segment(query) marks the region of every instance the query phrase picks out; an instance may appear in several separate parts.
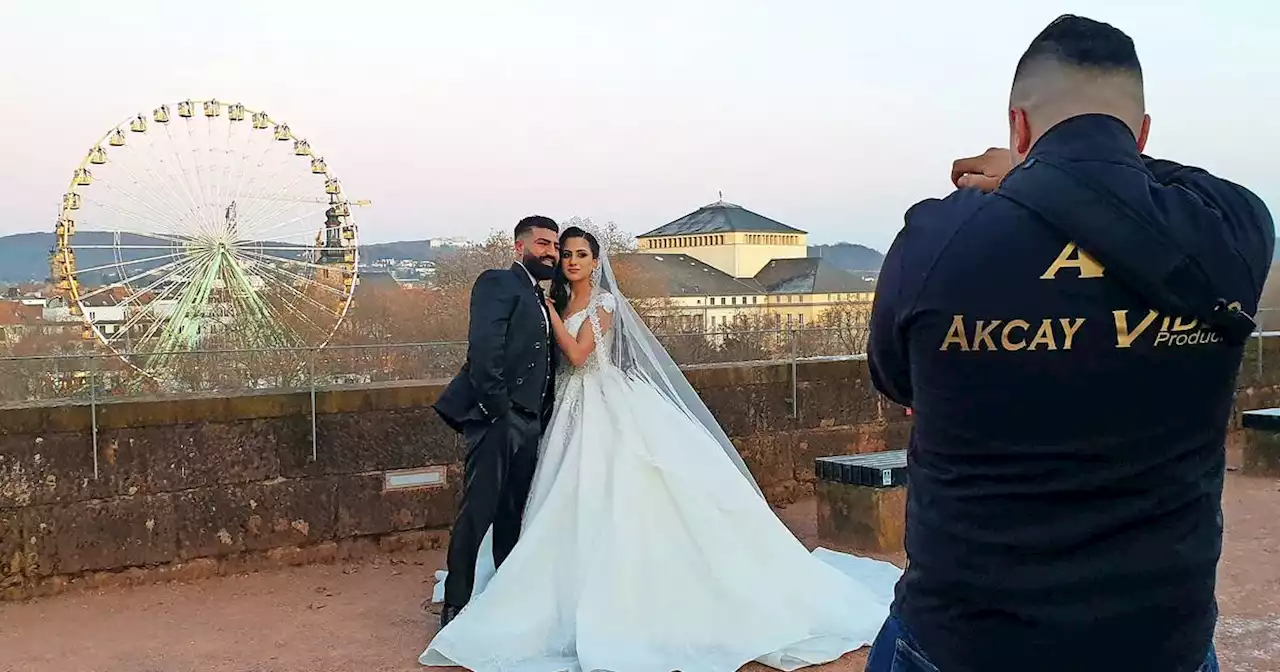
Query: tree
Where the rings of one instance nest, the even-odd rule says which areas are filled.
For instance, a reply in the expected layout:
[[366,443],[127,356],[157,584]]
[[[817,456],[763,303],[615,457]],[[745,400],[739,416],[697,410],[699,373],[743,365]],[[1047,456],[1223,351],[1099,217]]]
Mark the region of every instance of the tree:
[[825,331],[831,347],[840,352],[833,352],[828,354],[865,354],[869,331],[870,304],[863,302],[841,301],[829,307],[819,318],[819,327]]
[[636,252],[638,248],[635,236],[623,230],[620,226],[611,221],[602,226],[595,225],[591,219],[574,216],[567,219],[560,223],[561,231],[574,226],[581,228],[595,235],[602,248],[608,252],[611,256]]
[[443,290],[463,290],[468,293],[479,274],[485,270],[496,268],[505,268],[514,261],[513,242],[510,232],[494,230],[482,243],[465,247],[444,255],[437,261],[434,282],[434,286]]

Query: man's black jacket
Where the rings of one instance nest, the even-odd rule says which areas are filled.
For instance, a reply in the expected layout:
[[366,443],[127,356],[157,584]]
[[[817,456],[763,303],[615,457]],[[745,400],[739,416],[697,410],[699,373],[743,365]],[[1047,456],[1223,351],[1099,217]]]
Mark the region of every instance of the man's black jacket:
[[516,263],[510,269],[485,271],[477,278],[471,294],[467,357],[459,373],[450,383],[433,406],[447,424],[459,432],[467,422],[491,422],[505,417],[513,408],[529,416],[545,416],[550,407],[553,393],[556,356],[539,293],[525,269]]
[[906,541],[909,562],[892,608],[942,672],[1023,670],[1188,672],[1197,669],[1208,651],[1215,623],[1215,569],[1221,551],[1224,441],[1244,346],[1211,325],[1214,301],[1254,315],[1273,255],[1275,229],[1265,206],[1248,190],[1199,170],[1141,156],[1131,131],[1112,116],[1088,115],[1067,120],[1048,132],[993,195],[967,189],[913,206],[883,265],[873,311],[869,357],[874,382],[882,393],[913,410]]

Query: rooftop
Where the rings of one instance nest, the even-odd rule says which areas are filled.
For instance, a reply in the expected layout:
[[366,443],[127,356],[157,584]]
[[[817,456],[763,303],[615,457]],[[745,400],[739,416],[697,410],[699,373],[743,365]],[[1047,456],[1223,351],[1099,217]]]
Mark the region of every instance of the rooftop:
[[637,237],[641,238],[735,232],[806,234],[806,232],[781,223],[746,209],[738,205],[721,201],[717,201]]
[[[611,261],[626,272],[634,272],[649,278],[661,278],[665,284],[665,290],[669,296],[756,294],[761,294],[765,291],[751,279],[738,279],[688,255],[682,254],[662,254],[634,253],[611,256]],[[628,287],[624,283],[623,290],[627,293]]]
[[770,293],[850,293],[875,291],[875,276],[871,274],[857,274],[838,268],[822,257],[774,259],[756,274],[754,281]]
[[[841,293],[870,292],[875,290],[875,274],[859,274],[843,270],[823,258],[772,259],[754,278],[736,278],[688,255],[672,254],[637,253],[614,256],[614,263],[620,268],[650,278],[660,278],[665,285],[662,289],[672,297],[713,295]],[[630,290],[638,296],[646,292],[637,292]]]
[[19,301],[0,300],[0,326],[15,326],[36,324],[41,321],[43,312],[40,306],[25,305]]

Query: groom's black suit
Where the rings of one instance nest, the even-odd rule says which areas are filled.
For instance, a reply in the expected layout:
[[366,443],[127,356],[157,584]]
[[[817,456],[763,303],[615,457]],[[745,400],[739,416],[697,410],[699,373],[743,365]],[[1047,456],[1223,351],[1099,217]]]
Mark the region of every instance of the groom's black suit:
[[463,435],[467,448],[462,502],[451,535],[445,591],[445,605],[461,607],[468,603],[474,582],[476,560],[484,534],[492,524],[494,564],[501,564],[515,545],[536,465],[537,446],[551,411],[556,357],[541,289],[522,265],[517,263],[507,270],[490,270],[479,275],[471,294],[467,360],[433,406],[447,424]]

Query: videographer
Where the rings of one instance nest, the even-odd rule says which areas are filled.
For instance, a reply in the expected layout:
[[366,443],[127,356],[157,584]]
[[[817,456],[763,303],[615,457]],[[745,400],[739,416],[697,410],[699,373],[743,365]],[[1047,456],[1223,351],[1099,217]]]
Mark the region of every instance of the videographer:
[[1142,70],[1131,38],[1109,24],[1063,15],[1037,36],[1018,63],[1009,103],[1009,148],[956,162],[951,175],[957,192],[913,206],[883,265],[871,320],[870,367],[878,390],[913,411],[906,538],[908,562],[889,617],[870,654],[868,672],[1189,672],[1218,669],[1212,643],[1216,618],[1215,573],[1221,550],[1225,436],[1241,360],[1274,249],[1274,226],[1265,205],[1248,190],[1204,171],[1144,156],[1151,121],[1145,112]]

